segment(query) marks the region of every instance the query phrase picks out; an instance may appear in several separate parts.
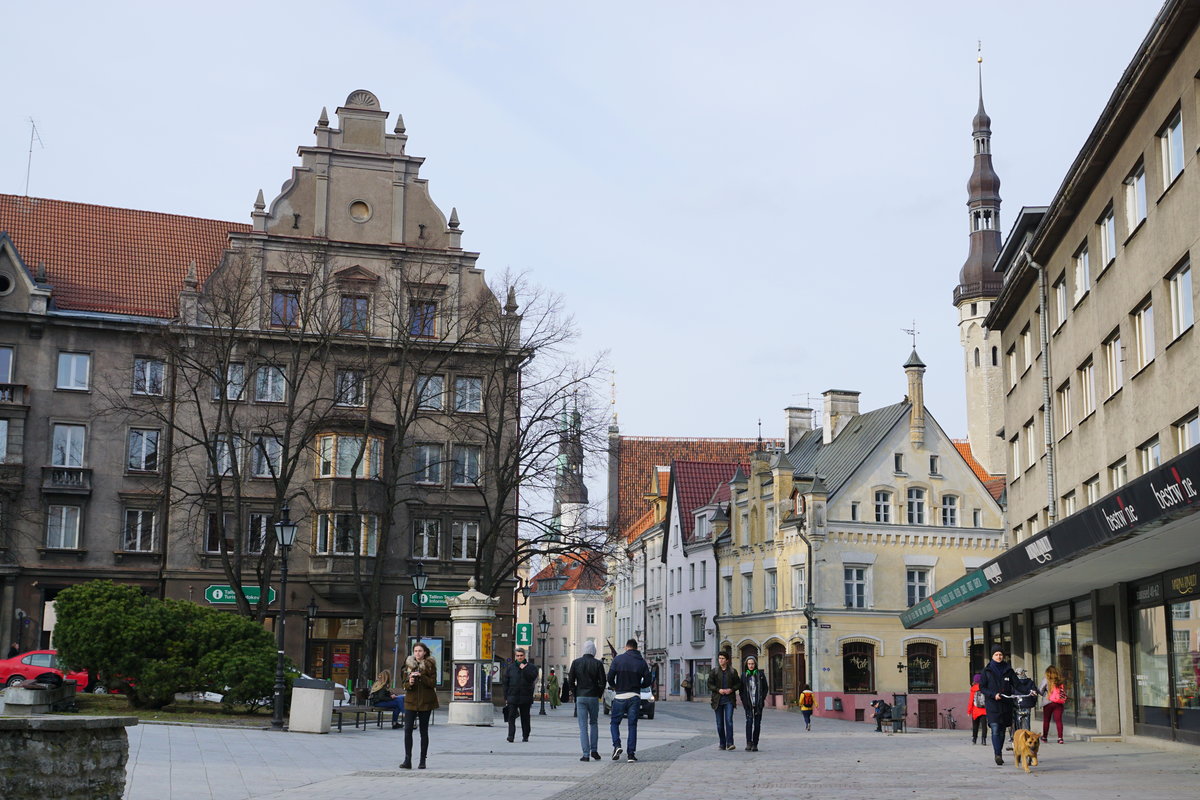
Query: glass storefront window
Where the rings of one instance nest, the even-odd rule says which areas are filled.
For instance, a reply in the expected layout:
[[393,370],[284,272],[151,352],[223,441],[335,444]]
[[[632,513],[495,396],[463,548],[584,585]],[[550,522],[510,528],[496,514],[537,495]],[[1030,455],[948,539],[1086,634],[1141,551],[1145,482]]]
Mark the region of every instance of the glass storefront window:
[[1092,621],[1088,618],[1075,622],[1077,682],[1075,690],[1077,718],[1085,718],[1093,724],[1096,714],[1095,661],[1095,646]]
[[1166,608],[1161,606],[1138,609],[1135,613],[1136,638],[1133,650],[1135,719],[1138,723],[1168,727],[1170,723],[1168,708],[1168,678],[1169,650],[1166,623]]
[[1197,641],[1200,630],[1200,600],[1174,602],[1170,605],[1171,647],[1173,667],[1173,684],[1172,691],[1176,705],[1176,717],[1179,729],[1195,732],[1200,730],[1200,692],[1197,687],[1200,682],[1200,646]]
[[936,671],[937,657],[937,649],[935,645],[924,643],[913,643],[908,646],[908,662],[907,669],[909,693],[937,693],[937,675]]

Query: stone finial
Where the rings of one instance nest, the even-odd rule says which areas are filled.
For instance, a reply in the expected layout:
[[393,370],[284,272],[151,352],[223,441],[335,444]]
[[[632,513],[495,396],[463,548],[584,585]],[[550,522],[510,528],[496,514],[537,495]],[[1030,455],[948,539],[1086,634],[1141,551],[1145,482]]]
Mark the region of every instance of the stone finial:
[[36,277],[37,283],[45,283],[47,280],[47,276],[46,267],[44,261],[40,261],[38,267]]
[[515,314],[519,307],[516,300],[515,291],[515,287],[510,286],[508,290],[507,299],[504,308],[505,313],[510,315]]
[[188,267],[184,281],[185,287],[191,290],[195,290],[198,285],[197,273],[195,260],[191,260]]
[[460,223],[457,213],[456,207],[453,207],[449,220],[448,225],[449,228],[455,230],[459,229]]
[[257,194],[257,196],[254,205],[254,209],[257,211],[263,211],[265,208],[265,200],[263,191],[260,189]]
[[329,125],[329,118],[327,108],[323,106],[321,113],[318,120],[318,127],[323,128],[327,128]]
[[476,585],[476,581],[474,577],[475,576],[471,576],[468,581],[468,591],[475,592]]
[[406,129],[404,121],[402,114],[398,113],[394,130],[394,133],[398,134],[402,134],[406,133]]

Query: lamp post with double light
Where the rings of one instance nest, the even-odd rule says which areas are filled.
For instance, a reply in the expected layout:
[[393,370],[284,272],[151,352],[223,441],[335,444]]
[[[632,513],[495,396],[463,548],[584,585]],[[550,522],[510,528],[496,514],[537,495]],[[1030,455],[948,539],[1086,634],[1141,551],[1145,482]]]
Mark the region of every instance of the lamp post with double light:
[[540,613],[540,618],[538,624],[541,644],[539,650],[539,657],[542,662],[541,671],[541,701],[539,715],[546,715],[545,706],[546,682],[545,674],[546,652],[546,641],[550,623],[546,617],[544,609]]
[[298,526],[290,520],[288,504],[284,503],[281,508],[281,518],[275,525],[275,534],[281,557],[281,568],[280,572],[281,584],[279,615],[277,629],[277,652],[276,677],[274,690],[272,728],[277,731],[283,731],[285,677],[284,672],[284,650],[287,595],[288,559],[289,552],[295,541]]

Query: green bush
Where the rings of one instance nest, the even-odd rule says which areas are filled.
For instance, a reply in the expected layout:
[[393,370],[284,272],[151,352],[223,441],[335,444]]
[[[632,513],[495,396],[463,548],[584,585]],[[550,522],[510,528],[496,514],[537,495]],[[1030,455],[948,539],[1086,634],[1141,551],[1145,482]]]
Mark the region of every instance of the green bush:
[[198,691],[225,694],[225,704],[253,708],[273,694],[276,652],[271,633],[245,617],[179,600],[162,601],[145,596],[139,589],[106,581],[95,581],[65,589],[57,595],[55,641],[63,661],[88,669],[94,683],[111,687],[121,685],[137,708],[160,708],[172,702],[176,693]]

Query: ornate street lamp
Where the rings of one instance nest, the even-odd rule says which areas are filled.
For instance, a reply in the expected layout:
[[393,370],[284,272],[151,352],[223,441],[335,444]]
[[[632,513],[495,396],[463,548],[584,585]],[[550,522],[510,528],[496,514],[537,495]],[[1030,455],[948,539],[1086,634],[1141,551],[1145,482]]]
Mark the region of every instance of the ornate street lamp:
[[545,672],[545,664],[546,640],[550,624],[543,609],[540,613],[540,619],[538,623],[540,635],[541,645],[539,651],[539,655],[543,663],[541,673],[541,702],[539,715],[545,715],[545,687],[546,683]]
[[430,577],[424,572],[423,565],[418,561],[416,571],[411,577],[415,593],[417,609],[416,616],[416,637],[417,641],[421,641],[421,616],[423,595]]
[[283,731],[283,726],[285,678],[284,673],[284,651],[287,593],[288,561],[289,552],[295,541],[298,526],[290,520],[288,505],[284,502],[281,508],[281,518],[275,525],[275,534],[281,557],[281,586],[279,616],[277,630],[277,657],[272,726],[277,731]]

